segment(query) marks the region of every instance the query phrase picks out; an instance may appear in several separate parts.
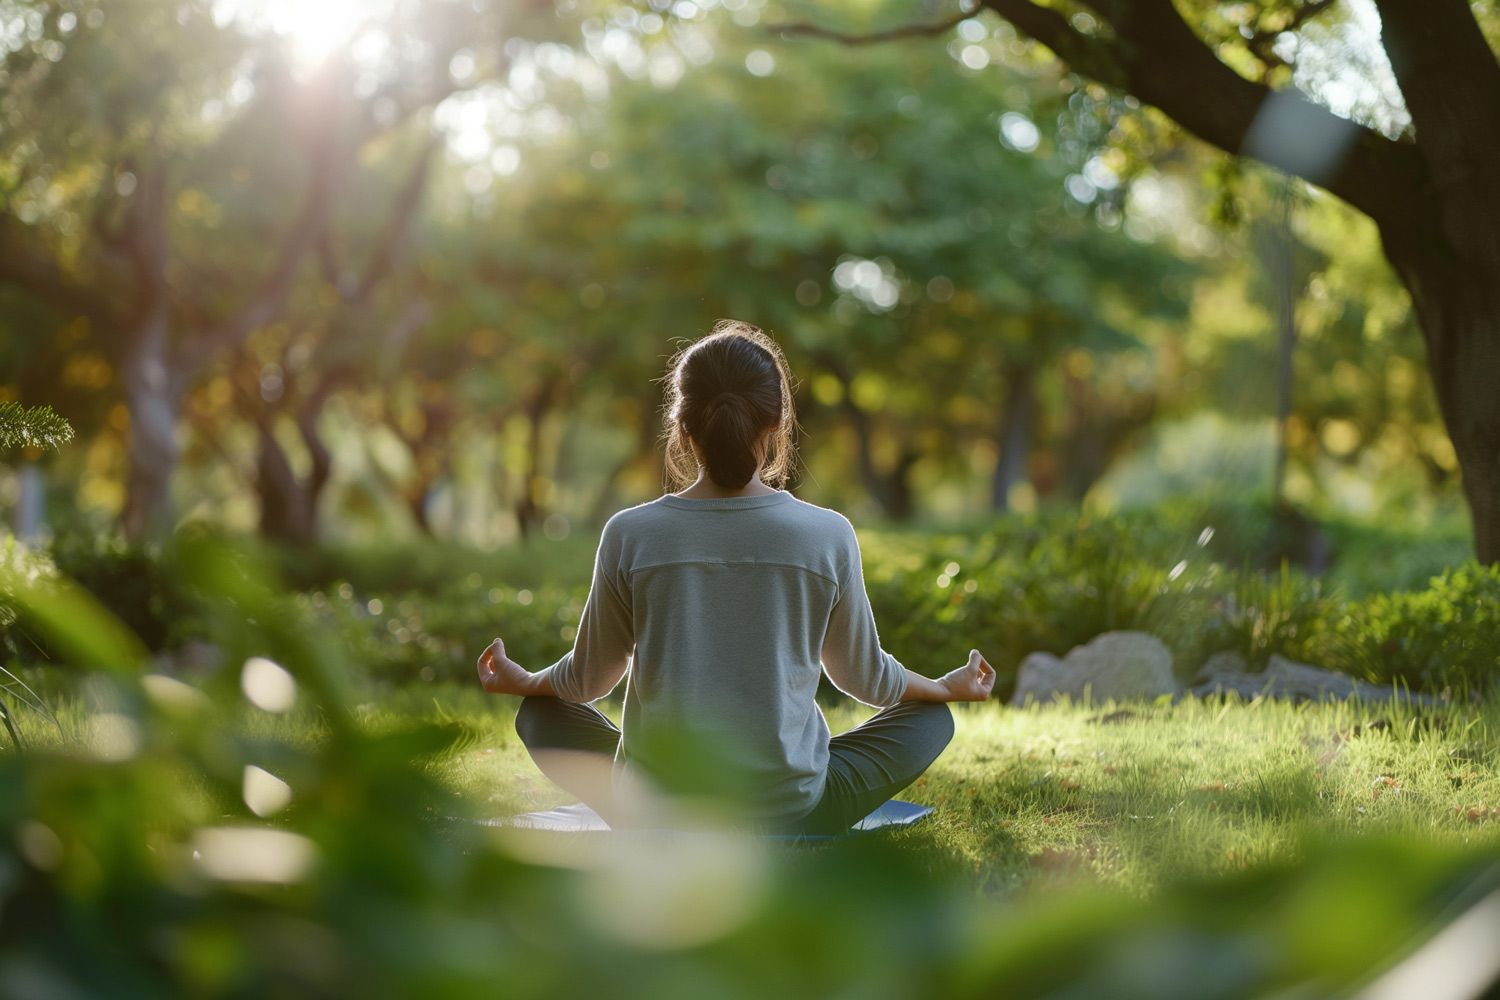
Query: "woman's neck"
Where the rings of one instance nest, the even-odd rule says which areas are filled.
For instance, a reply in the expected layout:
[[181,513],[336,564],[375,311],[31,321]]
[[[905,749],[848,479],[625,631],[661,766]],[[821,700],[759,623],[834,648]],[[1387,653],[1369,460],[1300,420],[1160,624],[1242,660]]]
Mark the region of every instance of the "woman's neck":
[[713,481],[708,475],[706,468],[699,466],[697,480],[687,488],[680,491],[675,495],[688,499],[719,499],[723,498],[766,495],[779,492],[762,482],[757,471],[743,487],[737,490],[728,490]]

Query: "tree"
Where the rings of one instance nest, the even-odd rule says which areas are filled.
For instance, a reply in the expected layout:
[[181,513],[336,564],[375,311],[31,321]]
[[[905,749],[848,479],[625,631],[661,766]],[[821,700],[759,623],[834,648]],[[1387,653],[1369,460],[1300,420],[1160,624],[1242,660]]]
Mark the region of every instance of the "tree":
[[[1411,120],[1410,128],[1394,138],[1332,112],[1286,84],[1293,59],[1277,41],[1332,8],[1332,0],[1269,0],[1226,6],[1204,0],[1083,0],[1056,8],[1027,0],[981,0],[981,6],[1049,49],[1072,69],[1155,107],[1197,137],[1231,154],[1243,153],[1328,190],[1374,220],[1387,257],[1409,292],[1424,334],[1430,378],[1461,469],[1479,560],[1500,563],[1500,310],[1500,143],[1492,125],[1500,119],[1500,64],[1472,5],[1464,0],[1374,0],[1381,19],[1380,37]],[[950,19],[875,33],[853,34],[800,23],[780,26],[783,35],[817,34],[857,43],[948,30],[968,17],[968,10]]]
[[[0,15],[24,28],[0,54],[3,196],[0,202],[0,281],[50,305],[63,322],[80,321],[113,361],[129,415],[129,475],[122,527],[134,538],[161,532],[170,525],[170,481],[179,459],[178,435],[184,397],[213,368],[243,353],[258,334],[287,316],[307,287],[311,263],[328,257],[343,199],[383,140],[429,127],[424,114],[445,97],[483,76],[450,72],[455,53],[466,50],[471,68],[502,65],[499,6],[433,0],[421,5],[374,5],[371,26],[405,44],[369,48],[380,56],[338,53],[312,68],[294,66],[279,41],[223,17],[222,6],[202,0],[170,5],[147,0],[61,5],[5,0]],[[360,308],[404,239],[421,185],[393,195],[390,226],[351,286],[328,281],[336,296]],[[293,499],[274,433],[263,433],[258,480],[284,534],[304,535],[304,503]],[[493,47],[487,62],[471,46],[487,36]],[[360,217],[380,216],[361,205]]]
[[[1057,360],[1072,351],[1108,353],[1145,347],[1131,333],[1145,316],[1182,314],[1180,297],[1162,288],[1189,269],[1165,250],[1123,234],[1113,172],[1093,158],[1111,117],[1126,111],[1101,92],[1063,99],[1020,72],[977,82],[953,77],[950,57],[935,43],[916,51],[868,50],[852,61],[807,48],[785,52],[773,67],[733,35],[715,39],[716,59],[667,86],[654,77],[619,81],[597,122],[581,124],[576,160],[601,164],[531,212],[568,221],[531,227],[549,248],[590,218],[621,221],[614,238],[631,254],[634,288],[609,301],[659,329],[690,331],[717,315],[749,317],[779,335],[806,387],[799,404],[815,448],[828,446],[849,460],[849,480],[891,518],[914,514],[922,478],[971,481],[976,454],[1001,454],[994,495],[1002,505],[1013,487],[1029,478],[1031,446],[1046,432]],[[1002,120],[994,104],[1008,93],[1036,103]]]

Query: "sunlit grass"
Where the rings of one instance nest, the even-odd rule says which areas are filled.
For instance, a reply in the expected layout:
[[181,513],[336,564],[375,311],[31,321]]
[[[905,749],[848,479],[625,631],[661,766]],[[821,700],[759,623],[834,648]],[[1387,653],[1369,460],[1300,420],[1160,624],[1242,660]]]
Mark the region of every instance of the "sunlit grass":
[[[934,871],[969,881],[982,891],[1008,894],[1077,880],[1143,893],[1182,877],[1214,876],[1295,859],[1305,839],[1370,833],[1432,843],[1500,845],[1500,702],[1427,711],[1388,705],[1183,700],[1179,704],[1061,705],[1016,709],[996,704],[958,707],[955,740],[933,768],[901,796],[937,807],[933,818],[909,830],[885,834],[923,859]],[[486,818],[557,805],[570,800],[536,770],[512,730],[516,702],[460,687],[398,689],[356,707],[355,718],[370,732],[391,732],[420,723],[449,723],[457,735],[426,767],[454,794],[453,811]],[[325,735],[316,714],[300,711],[286,715],[246,712],[239,725],[242,738],[308,749]],[[37,718],[26,720],[24,732],[33,749],[66,749],[88,732],[89,712],[75,699],[59,707],[63,736]],[[826,710],[835,732],[856,725],[869,711],[843,704]]]

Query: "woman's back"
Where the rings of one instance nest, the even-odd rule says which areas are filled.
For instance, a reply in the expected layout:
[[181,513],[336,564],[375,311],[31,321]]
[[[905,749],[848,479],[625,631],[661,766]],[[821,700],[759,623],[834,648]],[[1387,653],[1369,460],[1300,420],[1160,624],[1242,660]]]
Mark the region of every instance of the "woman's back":
[[[684,348],[671,363],[667,384],[667,471],[676,493],[619,513],[605,526],[575,646],[554,665],[534,674],[510,658],[498,637],[476,663],[481,683],[491,692],[523,695],[516,730],[539,768],[611,819],[630,820],[623,796],[600,776],[601,767],[643,772],[672,791],[738,800],[761,823],[794,825],[802,832],[839,832],[899,791],[931,764],[953,735],[950,701],[988,698],[995,673],[975,649],[966,665],[936,680],[911,672],[881,649],[864,583],[857,540],[846,518],[775,489],[789,478],[793,465],[795,420],[791,379],[780,350],[758,328],[722,320],[712,334]],[[832,740],[814,696],[823,671],[842,692],[883,711]],[[623,732],[589,703],[604,696],[628,675]]]
[[601,539],[590,602],[581,626],[582,651],[560,662],[553,679],[563,697],[581,701],[594,694],[589,668],[592,646],[603,661],[624,642],[633,641],[619,760],[645,773],[662,777],[712,770],[718,789],[751,805],[768,822],[794,819],[810,810],[822,795],[830,733],[814,697],[824,665],[839,688],[871,706],[894,705],[906,686],[903,666],[881,650],[864,590],[857,542],[849,523],[839,514],[777,491],[766,495],[691,500],[671,495],[621,512],[608,522]]

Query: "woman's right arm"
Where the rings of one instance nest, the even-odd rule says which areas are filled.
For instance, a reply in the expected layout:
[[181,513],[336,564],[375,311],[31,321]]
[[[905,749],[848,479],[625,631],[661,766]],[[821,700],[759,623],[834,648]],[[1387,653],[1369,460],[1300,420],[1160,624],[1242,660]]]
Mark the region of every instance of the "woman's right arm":
[[952,702],[957,701],[984,701],[990,697],[996,678],[995,672],[977,649],[971,651],[967,664],[937,679],[928,678],[907,669],[907,686],[902,701]]

